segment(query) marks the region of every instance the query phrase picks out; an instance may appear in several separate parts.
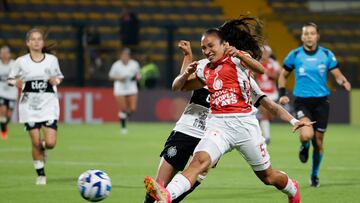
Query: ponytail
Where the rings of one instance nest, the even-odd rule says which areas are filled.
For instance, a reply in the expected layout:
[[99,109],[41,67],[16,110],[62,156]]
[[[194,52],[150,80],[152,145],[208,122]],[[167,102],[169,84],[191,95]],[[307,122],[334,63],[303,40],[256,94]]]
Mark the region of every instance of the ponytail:
[[263,47],[264,41],[262,34],[262,22],[258,18],[247,16],[241,16],[237,19],[234,19],[226,22],[218,28],[212,28],[207,30],[204,34],[215,34],[221,39],[221,43],[225,41],[239,50],[245,51],[249,53],[252,57],[256,59],[260,59],[262,55],[261,47]]

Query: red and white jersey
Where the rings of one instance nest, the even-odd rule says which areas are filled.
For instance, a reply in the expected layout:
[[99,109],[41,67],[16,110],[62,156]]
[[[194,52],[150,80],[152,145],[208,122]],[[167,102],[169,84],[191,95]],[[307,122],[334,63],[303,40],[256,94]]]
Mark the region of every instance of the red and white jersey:
[[255,79],[257,83],[260,87],[262,91],[269,95],[272,94],[277,94],[276,81],[272,80],[267,73],[271,73],[271,74],[280,70],[280,65],[274,60],[270,58],[270,59],[265,61],[261,61],[261,63],[263,66],[265,70],[265,73],[263,74],[257,74],[255,75]]
[[248,115],[256,113],[256,109],[252,105],[251,88],[250,84],[251,72],[237,57],[226,57],[213,64],[209,63],[207,59],[200,60],[196,73],[198,78],[204,81],[208,87],[210,95],[211,114],[227,114]]

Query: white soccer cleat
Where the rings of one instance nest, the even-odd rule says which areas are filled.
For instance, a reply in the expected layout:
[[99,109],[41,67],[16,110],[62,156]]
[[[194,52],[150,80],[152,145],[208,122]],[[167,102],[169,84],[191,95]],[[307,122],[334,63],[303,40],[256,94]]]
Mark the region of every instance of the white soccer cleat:
[[121,134],[124,135],[128,134],[128,129],[126,128],[122,128],[120,131]]
[[46,176],[38,176],[36,179],[36,185],[46,185]]

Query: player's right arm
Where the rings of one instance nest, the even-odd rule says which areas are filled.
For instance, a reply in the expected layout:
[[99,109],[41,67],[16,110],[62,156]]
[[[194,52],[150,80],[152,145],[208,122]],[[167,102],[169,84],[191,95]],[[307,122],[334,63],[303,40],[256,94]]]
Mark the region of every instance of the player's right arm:
[[21,72],[20,58],[17,58],[15,62],[13,67],[10,70],[7,81],[9,86],[16,86],[16,87],[21,89],[23,85],[23,82],[21,78]]
[[289,102],[289,98],[286,94],[286,88],[287,78],[290,74],[291,73],[283,68],[280,73],[279,76],[278,80],[279,92],[280,96],[279,101],[280,104],[287,104]]
[[199,63],[196,61],[191,63],[185,68],[184,72],[179,74],[174,80],[172,86],[172,90],[175,91],[187,91],[199,89],[205,86],[205,84],[197,77],[195,72]]
[[281,104],[285,104],[289,102],[289,98],[286,94],[286,88],[287,78],[295,67],[295,55],[294,50],[290,52],[284,60],[284,63],[283,68],[280,73],[278,81],[279,93],[280,98],[279,99],[279,103]]
[[192,90],[199,89],[204,86],[204,85],[200,79],[196,77],[196,73],[195,73],[198,62],[192,62],[193,58],[191,47],[191,45],[189,41],[182,40],[178,43],[178,47],[183,51],[184,57],[180,73],[174,80],[172,86],[172,90],[175,91],[188,91]]

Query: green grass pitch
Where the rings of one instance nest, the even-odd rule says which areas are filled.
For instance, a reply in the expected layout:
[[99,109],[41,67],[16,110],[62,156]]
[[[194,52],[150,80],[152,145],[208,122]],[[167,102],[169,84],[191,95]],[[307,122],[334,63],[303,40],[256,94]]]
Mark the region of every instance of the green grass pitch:
[[[59,124],[58,141],[56,148],[49,153],[49,160],[45,167],[49,183],[45,186],[35,186],[35,174],[31,157],[31,146],[29,137],[20,124],[11,124],[8,141],[0,140],[0,203],[76,203],[87,202],[81,198],[77,189],[77,178],[83,171],[93,168],[103,170],[110,175],[113,185],[110,196],[102,202],[111,203],[139,203],[143,201],[144,193],[143,178],[147,175],[154,176],[159,162],[159,153],[166,139],[174,125],[173,123],[131,123],[129,127],[129,134],[125,136],[120,135],[118,124],[86,125],[71,125]],[[299,144],[297,134],[292,134],[290,124],[273,124],[271,128],[272,142],[269,148],[273,167],[285,171],[300,182],[302,202],[306,203],[353,202],[360,202],[360,126],[338,125],[329,124],[325,140],[325,153],[320,173],[321,188],[310,188],[308,185],[311,163],[301,164],[298,160],[297,155]],[[287,202],[286,196],[272,187],[263,185],[255,176],[248,165],[236,151],[232,151],[223,157],[215,170],[210,171],[208,176],[200,187],[183,202],[193,203],[209,203],[213,202],[230,203],[246,202],[257,203],[264,203]]]

